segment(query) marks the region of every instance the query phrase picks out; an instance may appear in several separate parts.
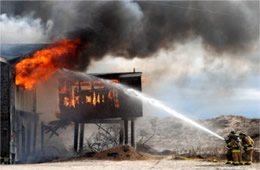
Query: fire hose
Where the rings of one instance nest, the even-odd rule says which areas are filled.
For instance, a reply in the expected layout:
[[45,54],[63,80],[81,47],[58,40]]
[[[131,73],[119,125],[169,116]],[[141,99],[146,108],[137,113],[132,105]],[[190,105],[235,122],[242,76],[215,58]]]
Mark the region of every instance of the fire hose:
[[260,148],[251,148],[256,152],[260,152]]

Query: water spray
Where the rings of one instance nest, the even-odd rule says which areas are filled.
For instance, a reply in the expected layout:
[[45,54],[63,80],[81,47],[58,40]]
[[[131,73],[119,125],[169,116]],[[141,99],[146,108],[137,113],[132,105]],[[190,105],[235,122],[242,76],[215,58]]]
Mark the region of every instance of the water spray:
[[148,103],[152,105],[165,111],[173,116],[186,122],[208,133],[222,140],[224,140],[224,138],[213,132],[205,127],[190,119],[184,116],[176,111],[165,105],[161,102],[157,100],[147,96],[143,94],[136,90],[127,88],[122,85],[117,84],[127,95],[135,97],[140,100]]

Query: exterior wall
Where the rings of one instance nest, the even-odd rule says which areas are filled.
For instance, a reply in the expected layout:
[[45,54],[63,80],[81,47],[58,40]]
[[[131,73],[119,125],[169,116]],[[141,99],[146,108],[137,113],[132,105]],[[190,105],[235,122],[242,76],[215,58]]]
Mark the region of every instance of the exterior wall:
[[1,61],[0,64],[0,72],[1,76],[0,83],[0,112],[0,159],[0,163],[7,163],[9,162],[10,154],[10,145],[11,121],[10,123],[11,119],[10,98],[10,68],[9,64]]
[[15,93],[15,106],[16,110],[24,111],[29,112],[33,112],[33,95],[34,91],[32,90],[26,90],[22,87],[18,87],[17,85]]
[[37,129],[37,121],[38,117],[35,113],[34,100],[34,91],[29,91],[24,89],[20,87],[16,87],[14,83],[14,74],[12,70],[12,65],[5,61],[1,59],[0,62],[0,91],[0,129],[0,163],[14,163],[17,161],[22,162],[26,161],[26,157],[28,156],[28,152],[24,149],[26,145],[27,150],[33,150],[33,147],[28,146],[32,144],[34,139],[35,141],[35,136],[33,139],[33,129]]
[[35,108],[36,103],[34,103],[34,90],[26,90],[22,87],[15,86],[15,112],[16,116],[15,121],[13,121],[15,125],[15,157],[15,161],[22,162],[20,163],[30,162],[31,157],[35,155],[36,151],[37,143],[36,143],[38,131],[39,131],[40,127],[38,123],[38,116],[36,112],[36,106]]

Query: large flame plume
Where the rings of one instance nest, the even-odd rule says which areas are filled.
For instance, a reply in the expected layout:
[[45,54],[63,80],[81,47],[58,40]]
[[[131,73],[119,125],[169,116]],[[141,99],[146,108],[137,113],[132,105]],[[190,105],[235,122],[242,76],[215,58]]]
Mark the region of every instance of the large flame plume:
[[22,86],[26,89],[32,89],[35,84],[42,82],[49,79],[59,68],[68,68],[72,67],[72,63],[78,55],[79,46],[81,42],[80,39],[68,39],[64,40],[60,40],[46,48],[37,51],[30,56],[22,60],[16,64],[15,69],[16,73],[15,84]]

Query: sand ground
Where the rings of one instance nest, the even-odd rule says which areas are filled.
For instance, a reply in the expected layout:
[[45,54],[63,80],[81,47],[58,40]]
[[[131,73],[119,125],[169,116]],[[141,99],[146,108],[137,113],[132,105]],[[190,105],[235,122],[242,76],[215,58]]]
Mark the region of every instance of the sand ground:
[[92,160],[84,160],[60,162],[46,163],[37,164],[17,165],[0,165],[0,170],[87,170],[85,169],[94,170],[137,170],[160,169],[166,170],[171,169],[192,170],[190,169],[205,170],[229,170],[233,169],[240,170],[255,170],[260,169],[260,163],[254,164],[250,166],[237,166],[225,165],[224,163],[220,163],[200,161],[178,160],[168,160],[162,159],[164,160],[156,160],[134,161],[114,161]]

